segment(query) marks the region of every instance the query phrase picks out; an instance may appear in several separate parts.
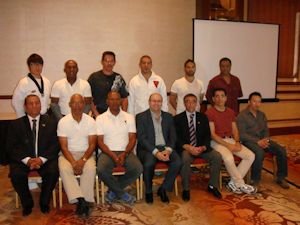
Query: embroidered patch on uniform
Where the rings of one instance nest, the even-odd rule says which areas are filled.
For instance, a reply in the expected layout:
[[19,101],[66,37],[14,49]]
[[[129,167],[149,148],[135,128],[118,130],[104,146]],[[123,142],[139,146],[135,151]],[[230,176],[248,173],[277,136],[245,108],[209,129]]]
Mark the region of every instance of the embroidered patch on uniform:
[[153,81],[154,84],[156,88],[157,88],[157,87],[159,83],[159,81]]

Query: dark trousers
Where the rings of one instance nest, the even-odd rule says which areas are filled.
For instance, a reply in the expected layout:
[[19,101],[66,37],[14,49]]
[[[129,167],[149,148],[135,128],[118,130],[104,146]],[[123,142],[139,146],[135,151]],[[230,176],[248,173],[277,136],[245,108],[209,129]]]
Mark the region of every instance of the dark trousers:
[[218,188],[219,181],[220,171],[222,164],[222,157],[218,151],[212,150],[208,152],[204,152],[199,155],[200,156],[195,156],[191,155],[188,151],[184,150],[182,153],[182,167],[180,173],[182,180],[182,184],[183,190],[187,190],[186,191],[190,190],[190,185],[191,170],[190,166],[193,161],[196,157],[199,157],[204,159],[209,162],[210,172],[210,176],[209,185],[211,185],[217,188]]
[[[117,177],[112,175],[113,170],[116,165],[112,158],[106,154],[105,153],[101,153],[98,159],[97,166],[97,172],[100,178],[108,187],[111,191],[115,192],[118,197],[123,197],[121,196],[125,193],[124,188],[133,183],[139,177],[142,172],[143,168],[137,156],[132,153],[131,153],[126,157],[124,165],[126,171],[124,175],[120,176]],[[116,152],[117,156],[123,152]]]
[[[139,157],[143,165],[144,171],[143,173],[146,192],[148,195],[148,193],[152,193],[152,180],[154,175],[155,165],[159,160],[150,152],[143,152],[145,153],[139,155]],[[182,163],[180,158],[176,152],[174,151],[173,150],[170,156],[170,161],[166,162],[167,163],[169,167],[164,179],[163,183],[161,187],[166,190],[168,191],[172,191],[175,180],[180,170]]]
[[255,155],[255,159],[252,165],[251,174],[251,179],[254,181],[260,181],[261,179],[261,171],[262,169],[265,152],[266,151],[276,155],[277,161],[277,168],[278,166],[277,175],[277,179],[284,179],[287,175],[287,162],[286,149],[275,142],[271,140],[270,141],[270,147],[266,149],[262,149],[256,142],[243,142],[243,144],[251,150]]
[[[20,198],[23,209],[24,207],[32,208],[34,204],[28,185],[28,174],[31,170],[26,165],[20,164],[10,164],[10,176],[12,184],[15,190],[18,194]],[[42,177],[42,181],[40,197],[40,205],[49,205],[52,196],[52,192],[56,185],[59,175],[58,168],[58,164],[57,160],[51,160],[42,165],[37,171],[40,175]]]

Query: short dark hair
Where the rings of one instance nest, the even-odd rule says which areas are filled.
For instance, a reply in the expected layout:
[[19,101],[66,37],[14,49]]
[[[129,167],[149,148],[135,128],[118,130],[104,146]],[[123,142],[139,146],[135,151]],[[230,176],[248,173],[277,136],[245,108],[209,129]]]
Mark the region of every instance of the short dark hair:
[[39,55],[35,53],[32,54],[28,57],[27,62],[28,67],[29,67],[31,63],[35,63],[43,65],[44,62],[42,57]]
[[248,100],[252,100],[250,99],[254,96],[259,96],[261,99],[262,97],[260,93],[255,91],[256,92],[252,92],[249,96]]
[[147,58],[151,60],[152,63],[152,58],[148,55],[145,55],[141,56],[140,60],[140,64],[143,58]]
[[223,61],[227,61],[231,64],[230,65],[232,64],[230,59],[226,57],[224,57],[220,59],[219,64],[220,65]]
[[193,93],[189,93],[185,95],[183,100],[184,100],[185,103],[186,98],[191,97],[192,97],[196,98],[197,101],[197,99],[196,95],[193,94]]
[[223,88],[216,88],[212,90],[212,96],[214,97],[216,92],[219,91],[223,91],[226,97],[227,95],[227,93],[225,89]]
[[184,66],[185,68],[188,63],[193,63],[195,66],[195,64],[194,60],[190,59],[187,59],[184,64]]
[[110,51],[105,51],[104,53],[103,51],[102,57],[102,61],[103,61],[106,55],[110,55],[113,56],[114,60],[116,60],[116,57],[114,52]]
[[24,100],[24,105],[28,104],[27,103],[27,100],[31,97],[36,97],[40,100],[39,96],[38,96],[34,94],[30,94],[26,96]]

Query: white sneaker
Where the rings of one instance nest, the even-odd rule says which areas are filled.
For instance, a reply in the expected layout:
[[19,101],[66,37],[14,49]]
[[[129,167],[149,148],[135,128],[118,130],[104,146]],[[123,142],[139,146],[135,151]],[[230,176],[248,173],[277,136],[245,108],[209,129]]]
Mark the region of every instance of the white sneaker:
[[253,186],[247,184],[243,184],[240,188],[240,189],[243,193],[250,194],[255,194],[257,192],[257,188]]
[[229,181],[231,182],[228,182],[226,186],[227,188],[228,189],[232,192],[236,194],[242,194],[243,193],[240,188],[236,187],[236,186],[233,181]]

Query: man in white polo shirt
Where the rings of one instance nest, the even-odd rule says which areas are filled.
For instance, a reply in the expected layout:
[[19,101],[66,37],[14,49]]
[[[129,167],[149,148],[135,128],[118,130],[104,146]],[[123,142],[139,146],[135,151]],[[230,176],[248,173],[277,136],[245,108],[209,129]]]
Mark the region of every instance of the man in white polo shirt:
[[[60,173],[67,196],[70,203],[77,203],[76,214],[80,216],[88,216],[90,210],[88,202],[94,202],[94,182],[96,171],[96,163],[93,154],[96,144],[96,126],[93,118],[83,113],[84,105],[84,97],[78,94],[74,94],[71,98],[69,104],[71,109],[71,113],[62,118],[58,124],[57,136],[58,134],[62,154],[59,158],[59,167]],[[80,175],[80,186],[77,181],[75,175]]]
[[52,88],[51,95],[51,109],[55,116],[59,120],[65,115],[69,114],[70,112],[69,102],[70,98],[73,94],[79,94],[83,96],[85,100],[85,104],[84,113],[88,114],[90,110],[91,100],[92,100],[91,87],[87,81],[79,78],[77,78],[78,68],[77,62],[73,60],[68,60],[64,66],[64,71],[67,77],[55,82]]
[[171,88],[171,93],[169,98],[170,102],[170,103],[176,111],[176,114],[180,114],[181,112],[185,111],[184,98],[186,95],[191,93],[195,95],[197,98],[197,106],[196,111],[200,111],[200,105],[203,99],[204,95],[204,89],[203,82],[195,77],[196,65],[194,61],[190,59],[189,59],[185,62],[184,66],[185,74],[182,78],[175,80]]
[[[136,142],[136,131],[135,120],[133,116],[121,110],[121,97],[119,93],[111,91],[108,95],[107,100],[108,110],[104,113],[98,116],[96,120],[98,139],[98,143],[99,147],[102,151],[98,159],[97,166],[97,171],[101,180],[108,186],[109,190],[105,197],[106,201],[111,202],[116,200],[120,200],[131,205],[136,201],[135,197],[124,191],[124,189],[138,178],[142,172],[142,166],[136,155],[134,155],[132,151]],[[126,174],[117,178],[112,175],[113,167],[125,167]]]

